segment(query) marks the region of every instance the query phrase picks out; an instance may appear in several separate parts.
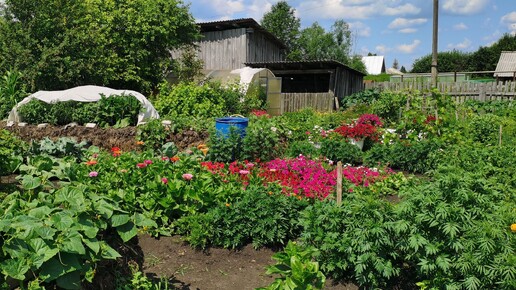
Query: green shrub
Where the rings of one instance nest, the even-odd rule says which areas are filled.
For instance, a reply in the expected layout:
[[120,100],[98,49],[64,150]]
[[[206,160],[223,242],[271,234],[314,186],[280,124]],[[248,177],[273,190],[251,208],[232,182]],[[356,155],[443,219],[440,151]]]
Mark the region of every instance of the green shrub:
[[285,155],[286,157],[295,158],[301,155],[305,156],[310,159],[315,159],[319,157],[320,153],[320,145],[317,145],[313,142],[306,140],[302,140],[304,141],[294,141],[289,144],[286,150]]
[[355,93],[340,100],[340,105],[342,109],[346,109],[359,104],[370,104],[374,102],[375,100],[379,99],[381,95],[381,91],[380,90],[375,88],[376,89],[371,89],[365,90]]
[[142,106],[140,102],[134,97],[130,95],[115,96],[107,97],[102,96],[100,100],[96,102],[81,102],[71,101],[51,103],[46,103],[36,99],[33,99],[26,104],[22,105],[18,110],[22,121],[32,124],[47,123],[54,125],[65,125],[72,122],[76,122],[82,124],[89,122],[94,122],[104,127],[125,123],[129,125],[135,126],[138,120],[138,116]]
[[325,275],[319,270],[319,263],[312,260],[316,257],[318,250],[312,247],[308,247],[303,245],[299,245],[295,242],[289,242],[283,251],[274,254],[271,258],[277,261],[275,265],[267,266],[266,275],[277,274],[281,276],[267,287],[259,288],[255,290],[271,290],[294,289],[323,289],[326,279]]
[[303,211],[300,221],[303,227],[301,238],[304,242],[319,249],[320,253],[318,259],[322,271],[327,275],[339,280],[352,281],[368,289],[388,289],[389,281],[400,274],[402,262],[398,259],[395,247],[395,242],[392,238],[388,225],[392,218],[392,205],[374,196],[362,195],[350,193],[343,196],[343,205],[338,205],[332,201],[316,203]]
[[210,130],[210,136],[208,144],[209,150],[206,159],[211,161],[220,162],[231,162],[236,160],[240,160],[243,155],[242,150],[242,139],[239,131],[235,129],[232,125],[229,132],[230,133],[225,136],[214,129]]
[[26,143],[19,139],[7,130],[0,129],[0,160],[3,160],[0,163],[0,176],[9,174],[13,173],[22,162],[23,160],[22,155],[27,147]]
[[280,130],[273,121],[274,120],[264,117],[260,117],[256,118],[251,118],[248,126],[246,130],[246,134],[242,142],[243,159],[252,160],[268,161],[278,157],[281,150],[280,145]]
[[357,146],[350,143],[346,139],[339,136],[335,136],[331,137],[325,138],[322,139],[320,151],[321,155],[335,162],[341,161],[345,164],[349,163],[355,165],[362,163],[362,152]]
[[390,144],[383,144],[377,143],[368,151],[364,155],[364,165],[375,167],[379,164],[386,165],[394,169],[406,170],[412,172],[423,173],[436,168],[438,164],[436,158],[434,158],[442,149],[442,145],[440,141],[436,139],[424,139],[420,140],[397,140]]
[[13,107],[27,95],[25,91],[25,86],[21,84],[20,78],[23,77],[21,73],[17,71],[7,71],[4,76],[0,80],[0,120],[6,118]]
[[226,115],[245,113],[242,108],[245,102],[240,101],[246,99],[237,86],[229,87],[223,87],[221,84],[208,82],[202,85],[198,85],[194,83],[182,83],[172,86],[168,84],[162,84],[160,87],[160,92],[156,99],[154,106],[159,111],[160,116],[174,119],[179,116],[197,117],[204,118],[222,117]]
[[144,124],[137,127],[137,139],[144,142],[144,148],[146,149],[157,150],[161,148],[166,142],[170,134],[171,129],[163,125],[161,120],[157,119],[148,121]]
[[500,185],[499,179],[490,177],[487,172],[491,172],[490,167],[479,165],[473,171],[470,167],[466,170],[451,166],[442,167],[434,174],[434,178],[431,182],[405,189],[401,194],[402,200],[396,208],[395,214],[399,220],[393,224],[393,229],[396,233],[396,248],[401,250],[408,264],[414,265],[417,270],[417,279],[423,285],[432,289],[513,289],[516,285],[516,248],[516,235],[510,231],[510,226],[516,219],[513,202],[516,197],[514,186]]
[[76,138],[66,137],[61,137],[55,140],[55,141],[47,137],[39,141],[33,141],[29,150],[32,155],[40,155],[44,154],[49,155],[56,157],[73,156],[80,160],[84,154],[87,149],[88,141],[77,142]]
[[228,248],[237,248],[252,242],[254,247],[285,245],[287,241],[297,238],[300,233],[300,228],[297,222],[300,211],[307,206],[307,201],[301,200],[278,193],[274,193],[263,187],[248,187],[243,193],[241,198],[230,204],[223,204],[211,209],[205,214],[195,214],[182,219],[179,223],[180,231],[187,234],[186,240],[192,245],[203,248],[210,245]]
[[388,122],[394,122],[398,120],[402,110],[404,109],[407,101],[407,94],[402,92],[382,92],[379,98],[372,103],[371,112],[372,113],[377,115]]
[[501,124],[501,118],[497,116],[490,114],[484,114],[486,115],[474,116],[469,123],[469,132],[472,140],[476,142],[487,143],[493,145],[498,143],[499,132],[499,128]]

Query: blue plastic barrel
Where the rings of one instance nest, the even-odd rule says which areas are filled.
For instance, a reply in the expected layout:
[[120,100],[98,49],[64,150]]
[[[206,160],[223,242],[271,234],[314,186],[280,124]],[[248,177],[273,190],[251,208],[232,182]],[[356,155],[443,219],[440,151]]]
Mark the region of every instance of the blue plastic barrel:
[[232,127],[239,133],[241,138],[245,137],[249,119],[248,118],[240,117],[225,117],[221,118],[217,118],[215,126],[217,133],[217,134],[221,134],[226,139],[229,135],[230,131]]

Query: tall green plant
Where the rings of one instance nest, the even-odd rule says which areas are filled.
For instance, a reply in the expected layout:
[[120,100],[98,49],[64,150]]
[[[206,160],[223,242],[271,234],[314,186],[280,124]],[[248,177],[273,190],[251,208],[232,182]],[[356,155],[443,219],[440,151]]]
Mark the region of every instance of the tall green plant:
[[21,79],[23,74],[15,70],[11,71],[7,71],[0,81],[0,120],[6,118],[10,110],[20,101],[27,95],[25,91],[25,87]]

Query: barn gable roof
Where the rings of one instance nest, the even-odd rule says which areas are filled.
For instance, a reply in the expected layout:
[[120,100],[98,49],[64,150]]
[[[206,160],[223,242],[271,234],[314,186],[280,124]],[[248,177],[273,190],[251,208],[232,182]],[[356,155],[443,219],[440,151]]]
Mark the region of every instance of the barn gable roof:
[[516,70],[516,51],[502,51],[494,74],[495,77],[513,77]]
[[385,68],[385,61],[384,56],[363,56],[362,59],[366,67],[368,74],[373,75],[377,75],[383,73],[385,73],[386,69]]
[[241,19],[225,20],[209,22],[201,22],[196,24],[200,27],[200,31],[203,32],[220,31],[233,29],[240,28],[251,28],[255,30],[259,31],[265,35],[269,39],[274,42],[283,49],[286,49],[286,46],[283,42],[270,32],[264,28],[253,19],[251,18],[239,18]]

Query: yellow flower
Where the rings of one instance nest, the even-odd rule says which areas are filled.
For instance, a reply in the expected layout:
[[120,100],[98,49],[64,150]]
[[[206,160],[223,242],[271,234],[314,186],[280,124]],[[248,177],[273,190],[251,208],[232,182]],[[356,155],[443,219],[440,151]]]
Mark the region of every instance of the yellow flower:
[[511,224],[511,230],[512,232],[516,232],[516,224]]

